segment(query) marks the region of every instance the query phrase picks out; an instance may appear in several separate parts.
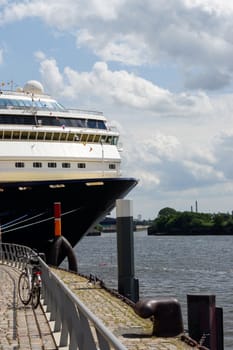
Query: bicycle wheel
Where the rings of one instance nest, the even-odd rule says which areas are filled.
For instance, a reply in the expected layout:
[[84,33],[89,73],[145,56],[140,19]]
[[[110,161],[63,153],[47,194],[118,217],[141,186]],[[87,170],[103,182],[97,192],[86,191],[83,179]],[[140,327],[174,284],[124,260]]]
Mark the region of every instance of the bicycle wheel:
[[34,285],[32,289],[31,302],[32,306],[34,309],[38,306],[40,301],[41,287],[35,285],[35,287]]
[[22,272],[19,278],[18,285],[18,289],[19,297],[23,304],[25,305],[29,304],[31,298],[30,285],[28,275],[24,272]]

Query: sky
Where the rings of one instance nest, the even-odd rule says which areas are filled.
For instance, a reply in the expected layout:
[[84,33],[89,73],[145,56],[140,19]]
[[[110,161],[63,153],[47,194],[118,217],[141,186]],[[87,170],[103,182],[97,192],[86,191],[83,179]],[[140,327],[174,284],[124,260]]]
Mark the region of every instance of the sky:
[[46,92],[56,98],[67,107],[85,108],[101,111],[120,132],[123,147],[122,158],[122,176],[138,178],[139,182],[127,198],[132,200],[134,217],[141,216],[146,219],[154,219],[162,208],[169,207],[182,211],[194,209],[197,200],[199,212],[231,212],[233,208],[233,4],[230,0],[63,0],[0,0],[0,83],[13,82],[14,87],[22,86],[29,80],[39,80],[43,85]]

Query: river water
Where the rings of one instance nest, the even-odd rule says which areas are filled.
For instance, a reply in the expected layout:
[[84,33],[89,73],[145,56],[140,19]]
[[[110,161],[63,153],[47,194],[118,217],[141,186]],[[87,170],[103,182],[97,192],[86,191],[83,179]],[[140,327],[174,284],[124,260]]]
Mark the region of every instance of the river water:
[[[140,299],[146,297],[173,297],[177,298],[181,305],[184,325],[187,330],[187,308],[186,306],[187,294],[212,294],[216,295],[216,306],[223,308],[224,326],[224,336],[225,350],[233,350],[233,293],[232,289],[233,283],[233,236],[206,236],[177,236],[173,237],[169,236],[165,237],[147,236],[147,232],[143,231],[134,233],[134,246],[135,276],[139,281],[139,289]],[[79,272],[86,275],[93,274],[105,282],[108,287],[117,289],[117,246],[115,233],[104,233],[100,236],[96,237],[85,237],[75,248],[78,260],[78,264]]]

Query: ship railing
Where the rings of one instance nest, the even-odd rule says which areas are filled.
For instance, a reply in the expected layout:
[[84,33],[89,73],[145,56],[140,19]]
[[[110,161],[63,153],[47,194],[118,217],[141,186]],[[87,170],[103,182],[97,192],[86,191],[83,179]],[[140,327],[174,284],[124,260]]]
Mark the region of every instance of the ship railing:
[[9,110],[16,110],[28,112],[26,111],[33,112],[41,112],[41,111],[45,113],[47,112],[48,116],[51,112],[57,113],[64,114],[66,115],[67,113],[74,114],[86,115],[91,116],[89,115],[98,116],[103,116],[103,112],[99,111],[86,110],[82,109],[68,109],[66,108],[62,109],[56,108],[52,108],[44,106],[39,107],[35,105],[25,106],[15,105],[11,104],[13,105],[0,105],[0,109],[5,111],[6,109]]
[[[41,304],[49,320],[50,326],[59,347],[67,347],[70,349],[107,350],[113,349],[118,350],[126,350],[126,348],[108,329],[78,298],[55,274],[40,256],[39,259],[42,271],[42,297]],[[4,264],[23,270],[25,262],[21,255],[26,256],[36,253],[33,250],[27,247],[14,244],[4,243],[0,243],[0,264]]]
[[98,116],[103,116],[103,112],[99,111],[87,110],[75,108],[70,108],[66,110],[70,113],[79,114],[95,115]]

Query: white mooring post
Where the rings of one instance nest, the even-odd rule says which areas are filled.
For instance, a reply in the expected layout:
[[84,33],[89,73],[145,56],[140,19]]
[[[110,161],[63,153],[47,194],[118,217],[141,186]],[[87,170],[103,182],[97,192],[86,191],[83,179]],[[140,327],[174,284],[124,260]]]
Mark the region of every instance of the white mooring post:
[[138,279],[134,279],[134,245],[133,222],[133,213],[132,200],[127,200],[119,199],[116,201],[117,229],[117,242],[118,264],[118,292],[132,301],[137,302],[139,298],[139,286]]

